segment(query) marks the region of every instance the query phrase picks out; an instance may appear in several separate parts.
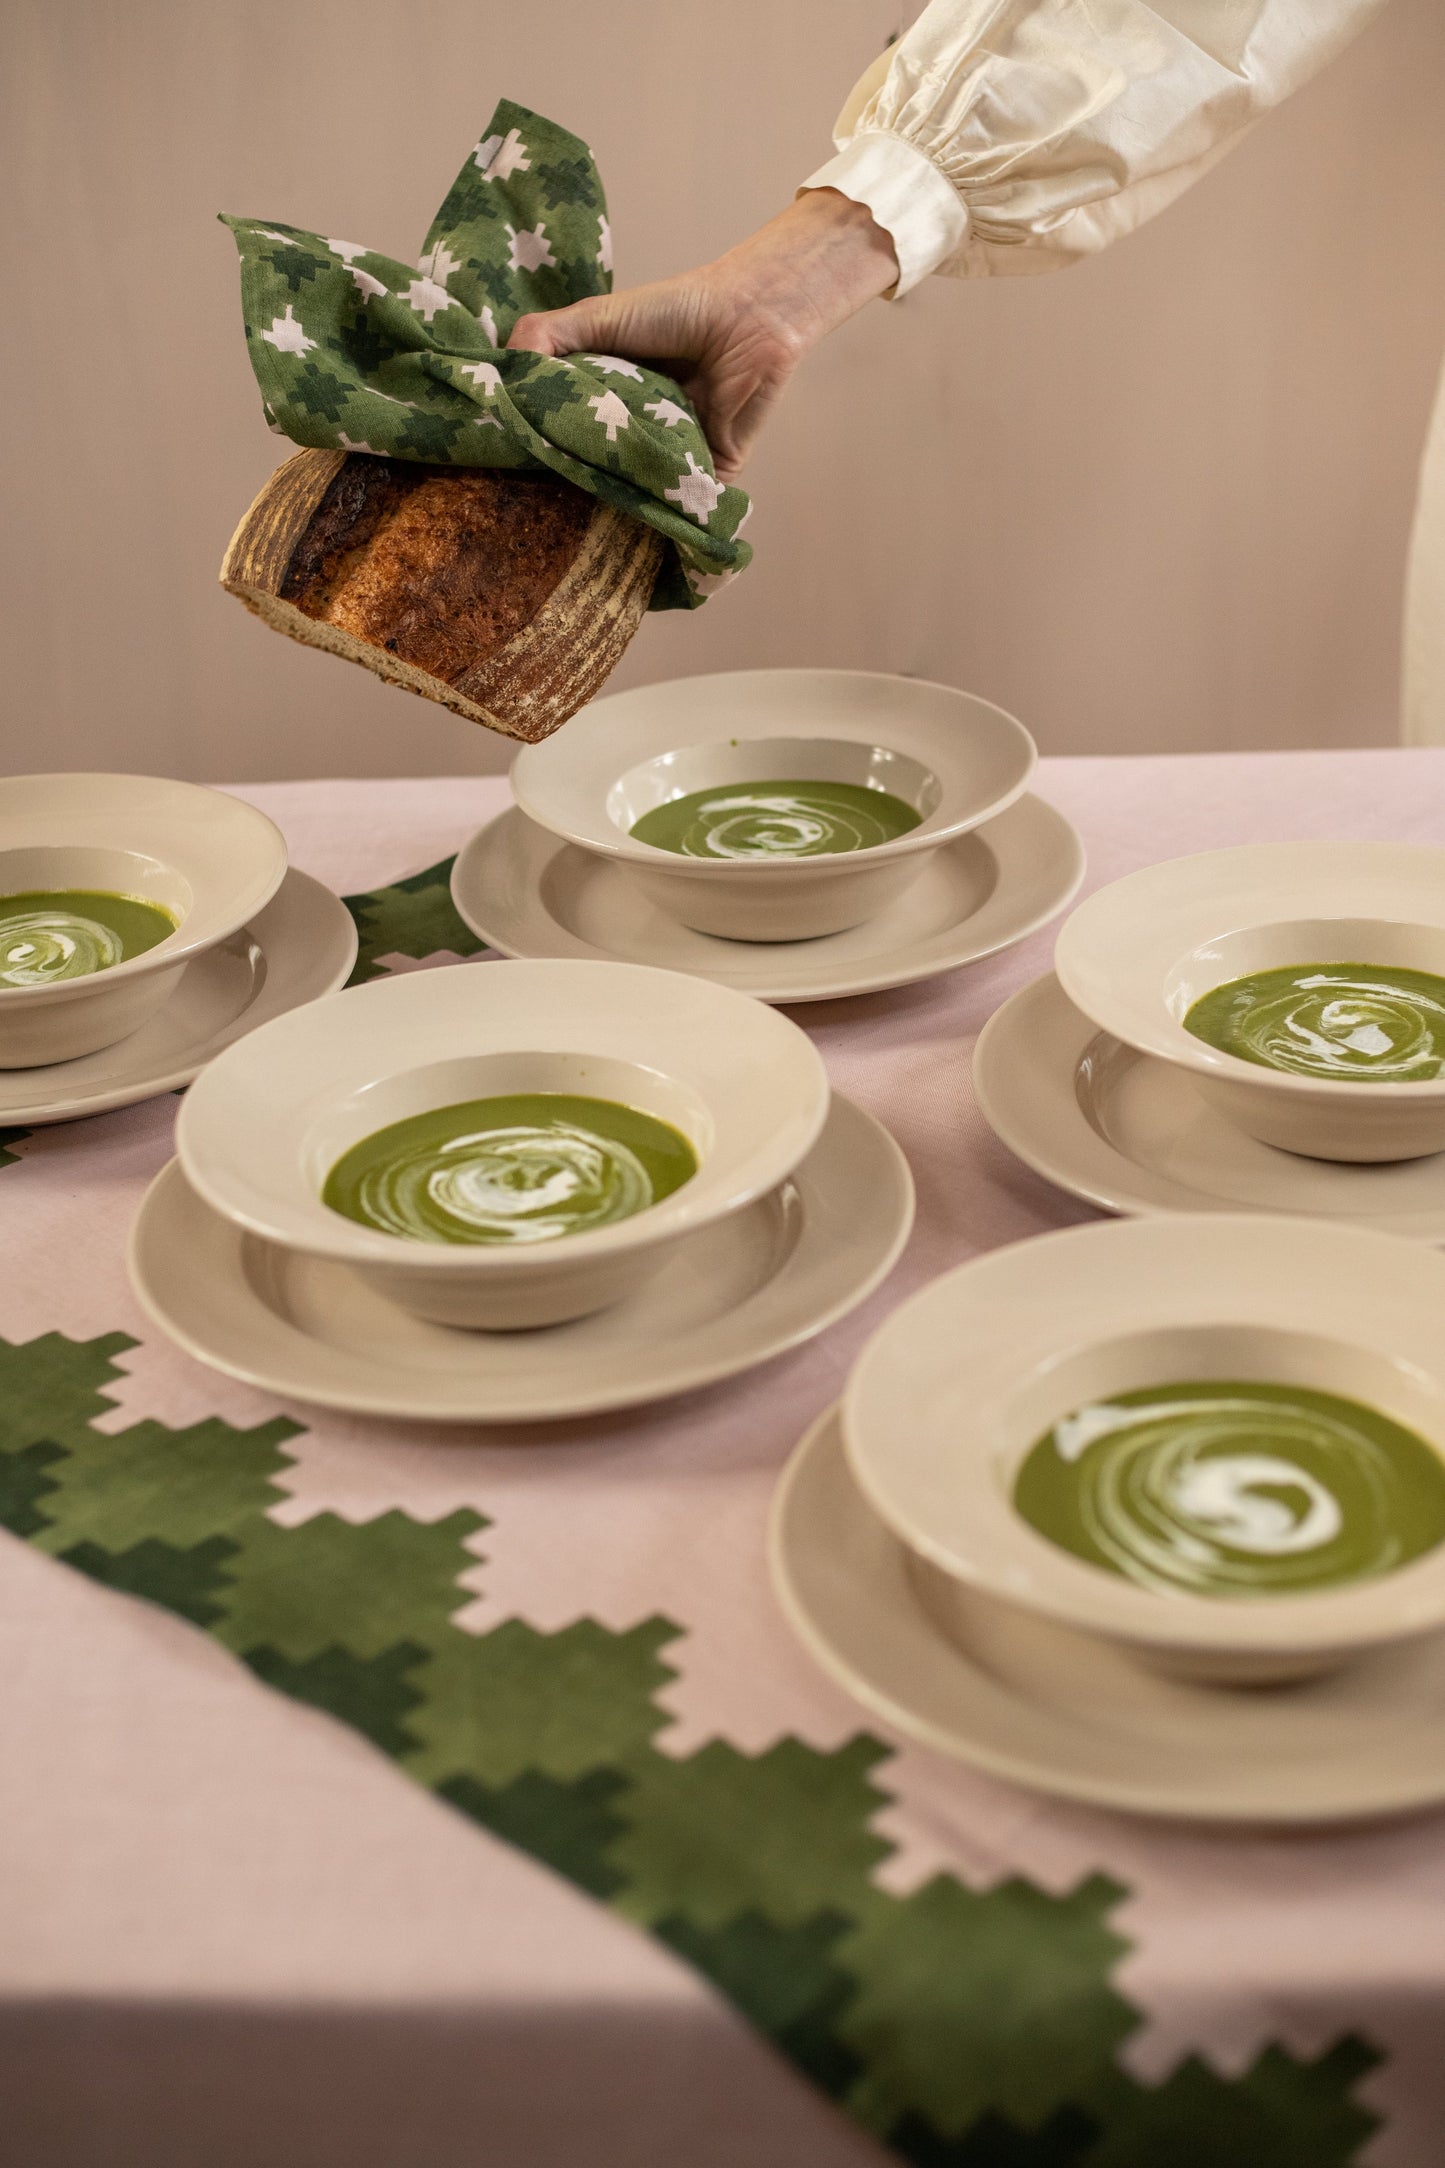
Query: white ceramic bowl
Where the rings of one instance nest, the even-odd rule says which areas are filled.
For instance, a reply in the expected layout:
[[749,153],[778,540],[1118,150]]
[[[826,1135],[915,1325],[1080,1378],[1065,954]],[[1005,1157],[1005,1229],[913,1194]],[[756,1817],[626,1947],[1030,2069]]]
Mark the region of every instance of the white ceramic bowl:
[[0,896],[59,889],[105,890],[156,903],[178,919],[177,930],[152,949],[99,972],[34,988],[0,988],[0,1068],[34,1067],[94,1053],[121,1040],[144,1024],[168,999],[188,961],[233,935],[270,901],[287,871],[286,842],[269,818],[234,797],[193,784],[144,776],[79,773],[0,778]]
[[1218,1597],[1154,1590],[1074,1556],[1025,1523],[1011,1502],[1016,1475],[1031,1446],[1062,1417],[1118,1392],[1209,1378],[1299,1385],[1361,1402],[1413,1430],[1445,1458],[1445,1257],[1396,1238],[1337,1225],[1257,1217],[1186,1215],[1090,1225],[1010,1246],[942,1276],[894,1312],[861,1353],[847,1388],[841,1413],[851,1468],[871,1505],[914,1555],[920,1589],[939,1623],[960,1625],[980,1599],[1009,1604],[1115,1644],[1164,1670],[1222,1683],[1267,1683],[1326,1670],[1367,1649],[1445,1625],[1445,1544],[1398,1570],[1313,1593]]
[[[846,671],[794,669],[744,672],[677,680],[595,700],[554,737],[519,751],[510,774],[516,800],[530,818],[576,846],[619,864],[648,901],[694,931],[748,941],[791,941],[841,932],[874,916],[901,895],[921,873],[931,851],[1001,812],[1024,793],[1036,763],[1036,746],[1023,726],[992,704],[952,688],[914,679]],[[920,825],[893,841],[859,851],[795,859],[703,860],[655,847],[630,836],[631,824],[669,800],[715,786],[781,779],[831,781],[887,789],[921,814]]]
[[1264,1066],[1213,1048],[1184,1029],[1183,1018],[1196,1000],[1228,980],[1290,964],[1344,962],[1413,968],[1445,975],[1445,850],[1420,846],[1312,842],[1253,845],[1171,860],[1128,876],[1090,896],[1067,920],[1056,942],[1055,970],[1071,1002],[1116,1039],[1189,1071],[1199,1091],[1239,1128],[1267,1144],[1316,1158],[1364,1162],[1406,1159],[1445,1149],[1445,1081],[1359,1082],[1302,1076]]
[[[830,1101],[826,1072],[812,1043],[796,1025],[761,1003],[689,976],[630,965],[549,961],[492,963],[385,979],[323,999],[264,1026],[218,1056],[186,1096],[177,1125],[177,1149],[186,1176],[204,1199],[235,1223],[286,1248],[344,1263],[401,1307],[442,1324],[499,1329],[546,1325],[589,1314],[625,1297],[662,1266],[676,1241],[768,1194],[798,1165],[820,1134]],[[477,1097],[549,1090],[617,1100],[666,1121],[686,1135],[700,1160],[697,1173],[663,1201],[614,1224],[530,1245],[476,1246],[407,1239],[357,1224],[322,1203],[325,1176],[349,1147],[394,1121]]]

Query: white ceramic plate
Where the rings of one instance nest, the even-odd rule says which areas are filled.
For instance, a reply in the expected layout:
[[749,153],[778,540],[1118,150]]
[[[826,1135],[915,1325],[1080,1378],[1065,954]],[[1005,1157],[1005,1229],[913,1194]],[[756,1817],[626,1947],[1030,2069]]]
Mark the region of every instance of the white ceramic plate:
[[1310,1160],[1254,1140],[1206,1103],[1182,1068],[1138,1053],[1103,1032],[1070,1002],[1053,973],[1020,990],[993,1015],[980,1036],[974,1058],[974,1089],[985,1118],[1004,1144],[1029,1167],[1074,1196],[1118,1213],[1263,1211],[1345,1221],[1435,1244],[1445,1243],[1445,1155],[1388,1164],[1349,1164]]
[[[1257,1215],[1171,1215],[1085,1224],[994,1249],[934,1279],[890,1312],[858,1356],[841,1402],[851,1468],[872,1508],[911,1550],[967,1590],[1150,1653],[1151,1659],[1231,1679],[1274,1677],[1354,1657],[1366,1648],[1445,1628],[1445,1544],[1386,1570],[1289,1595],[1235,1593],[1230,1601],[1177,1583],[1166,1593],[1090,1564],[1039,1534],[1013,1506],[1014,1482],[1034,1443],[1064,1418],[1125,1393],[1186,1379],[1263,1380],[1341,1395],[1394,1418],[1445,1455],[1445,1257],[1372,1230]],[[1146,1480],[1130,1473],[1119,1517],[1131,1528]],[[1204,1533],[1224,1523],[1180,1506],[1180,1525]],[[1241,1496],[1262,1479],[1238,1462]]]
[[[1445,973],[1445,849],[1374,842],[1295,842],[1240,846],[1153,864],[1100,889],[1073,912],[1055,942],[1055,970],[1071,1002],[1122,1043],[1191,1071],[1202,1094],[1247,1133],[1263,1142],[1321,1159],[1386,1163],[1445,1150],[1445,1077],[1307,1073],[1239,1057],[1193,1035],[1184,1022],[1198,999],[1251,973],[1316,964],[1393,967]],[[1395,1062],[1407,1044],[1418,1059],[1417,1014],[1384,998],[1361,1009],[1352,999],[1330,1002],[1339,1019],[1331,1026],[1289,1023],[1296,1048],[1302,1033],[1341,1046],[1368,1017],[1377,1036],[1373,1060]]]
[[[1035,743],[1019,721],[990,702],[946,684],[888,674],[828,669],[786,668],[698,675],[611,694],[589,704],[572,721],[565,738],[524,746],[513,760],[512,781],[517,801],[539,825],[592,850],[647,865],[658,864],[657,848],[632,839],[627,822],[680,792],[759,778],[753,746],[780,743],[791,748],[786,764],[761,773],[797,777],[811,747],[877,748],[882,758],[867,770],[870,779],[891,787],[891,764],[923,768],[933,779],[921,825],[891,843],[858,855],[860,860],[927,851],[941,836],[962,832],[1000,813],[1024,792],[1037,762]],[[684,861],[687,872],[734,876],[726,862]],[[820,869],[817,859],[793,862],[801,878]],[[645,779],[640,771],[662,763],[662,772]],[[901,780],[898,794],[919,804]],[[837,779],[866,780],[841,769]]]
[[788,1003],[840,998],[912,983],[981,959],[1020,941],[1065,908],[1084,878],[1084,848],[1070,824],[1045,801],[1028,794],[996,819],[940,848],[917,881],[895,905],[845,933],[794,943],[739,943],[691,932],[645,901],[620,867],[569,846],[513,808],[470,839],[454,865],[450,887],[458,913],[479,937],[509,957],[639,961],[691,973],[766,1001]]
[[[183,914],[175,933],[151,950],[112,967],[103,976],[109,984],[153,967],[158,956],[168,963],[189,956],[247,923],[274,896],[288,865],[285,839],[267,815],[225,792],[172,779],[122,774],[63,773],[0,777],[0,852],[8,881],[23,862],[26,882],[79,882],[80,867],[50,876],[42,870],[46,861],[104,857],[107,852],[136,854],[151,865],[134,875],[134,891]],[[35,992],[72,992],[78,981],[61,981]]]
[[[1201,994],[1240,975],[1278,966],[1343,959],[1440,971],[1445,962],[1445,848],[1386,843],[1333,841],[1251,844],[1166,860],[1131,873],[1098,890],[1075,911],[1057,939],[1056,968],[1069,997],[1101,1027],[1129,1045],[1211,1076],[1235,1072],[1241,1062],[1183,1029],[1184,1014]],[[1266,1078],[1305,1087],[1326,1080],[1265,1068]],[[1432,1086],[1372,1083],[1374,1097],[1404,1090],[1418,1096]],[[1345,934],[1345,958],[1331,939],[1335,930]],[[1398,950],[1397,939],[1409,928],[1414,937]]]
[[107,890],[156,904],[173,919],[173,930],[151,947],[99,969],[29,985],[0,987],[0,1061],[5,1068],[48,1067],[114,1046],[151,1020],[176,992],[185,963],[243,929],[275,895],[287,868],[286,841],[269,817],[227,793],[169,779],[120,774],[61,773],[0,778],[0,890],[9,897],[31,891]]
[[83,1117],[125,1106],[189,1084],[214,1055],[256,1026],[342,986],[355,962],[358,944],[355,923],[339,899],[314,879],[293,869],[287,872],[275,896],[244,930],[188,962],[172,997],[151,1020],[122,1041],[95,1054],[57,1064],[0,1072],[0,1125],[39,1125]]
[[[1024,792],[1037,761],[1033,739],[1016,719],[978,697],[945,685],[877,673],[794,668],[704,675],[639,688],[595,701],[572,721],[563,742],[523,746],[510,769],[514,798],[532,821],[591,854],[626,863],[643,898],[681,925],[710,935],[744,940],[817,939],[862,925],[903,898],[940,845],[1004,811]],[[642,840],[631,832],[639,818],[678,797],[803,779],[885,789],[912,808],[918,821],[910,831],[862,849],[743,856],[678,853]]]
[[913,1216],[913,1185],[901,1150],[879,1123],[836,1093],[820,1140],[783,1189],[680,1245],[665,1274],[631,1300],[573,1324],[511,1335],[480,1334],[428,1324],[371,1293],[345,1266],[280,1250],[237,1229],[194,1196],[175,1161],[153,1183],[134,1225],[129,1260],[133,1286],[148,1315],[184,1351],[229,1375],[290,1398],[368,1415],[473,1423],[573,1417],[658,1400],[742,1372],[815,1336],[863,1301],[888,1273],[908,1238]]
[[[567,1322],[630,1294],[664,1263],[671,1243],[773,1191],[810,1151],[826,1120],[830,1083],[817,1049],[795,1021],[746,996],[700,979],[628,964],[547,959],[393,975],[304,1007],[250,1034],[211,1063],[179,1111],[175,1146],[188,1181],[216,1209],[264,1239],[354,1268],[381,1294],[436,1322],[463,1327],[518,1328]],[[549,1240],[462,1242],[411,1240],[331,1209],[322,1193],[329,1169],[362,1140],[420,1114],[491,1094],[568,1092],[618,1102],[671,1124],[693,1147],[696,1171],[643,1209]]]
[[779,1481],[770,1528],[770,1566],[781,1606],[805,1647],[847,1692],[896,1731],[989,1773],[1045,1793],[1152,1816],[1259,1824],[1327,1823],[1417,1810],[1445,1801],[1445,1639],[1433,1637],[1399,1651],[1377,1653],[1321,1680],[1269,1692],[1227,1692],[1171,1680],[1092,1640],[980,1601],[968,1640],[955,1640],[933,1623],[915,1589],[905,1548],[870,1511],[850,1474],[835,1411],[828,1411],[806,1436]]

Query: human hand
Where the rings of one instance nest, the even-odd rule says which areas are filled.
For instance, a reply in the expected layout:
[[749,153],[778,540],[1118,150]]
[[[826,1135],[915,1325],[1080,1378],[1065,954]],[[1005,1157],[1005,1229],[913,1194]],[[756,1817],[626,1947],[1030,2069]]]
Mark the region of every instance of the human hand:
[[734,481],[769,410],[778,399],[799,362],[821,338],[895,283],[899,272],[891,240],[865,207],[831,189],[807,190],[779,216],[715,262],[671,278],[518,319],[507,346],[561,358],[575,352],[596,352],[651,363],[676,379],[696,407],[721,481]]

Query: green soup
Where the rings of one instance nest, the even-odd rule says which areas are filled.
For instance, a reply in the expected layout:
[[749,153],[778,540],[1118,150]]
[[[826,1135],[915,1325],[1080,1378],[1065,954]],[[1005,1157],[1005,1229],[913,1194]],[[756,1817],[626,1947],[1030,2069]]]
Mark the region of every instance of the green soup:
[[365,1226],[412,1239],[454,1243],[537,1243],[611,1224],[645,1209],[678,1189],[697,1171],[698,1159],[687,1139],[669,1125],[632,1107],[591,1097],[544,1093],[489,1097],[436,1109],[387,1126],[355,1145],[330,1169],[322,1192],[326,1205]]
[[1445,1463],[1422,1438],[1363,1404],[1294,1386],[1207,1381],[1121,1393],[1062,1418],[1030,1448],[1015,1482],[1014,1507],[1034,1529],[1074,1556],[1158,1592],[1229,1598],[1304,1593],[1379,1575],[1406,1564],[1445,1541]]
[[864,850],[893,840],[919,825],[922,816],[909,804],[885,790],[843,783],[783,780],[743,783],[690,793],[652,809],[631,826],[631,836],[654,847],[699,858],[743,859],[796,858]]
[[1445,1073],[1445,977],[1411,969],[1344,963],[1290,966],[1243,977],[1214,989],[1191,1006],[1184,1019],[1185,1029],[1212,1046],[1251,1062],[1306,1075],[1351,1081],[1431,1081]]
[[31,988],[104,970],[151,949],[176,931],[178,921],[162,907],[130,896],[102,891],[69,890],[29,892],[0,896],[0,987]]

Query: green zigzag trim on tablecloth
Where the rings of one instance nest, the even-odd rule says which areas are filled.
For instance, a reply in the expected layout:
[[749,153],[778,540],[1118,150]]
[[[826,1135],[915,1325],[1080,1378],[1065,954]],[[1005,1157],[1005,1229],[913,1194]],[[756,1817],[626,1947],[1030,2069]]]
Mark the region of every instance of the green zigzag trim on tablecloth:
[[443,953],[465,958],[484,952],[486,945],[470,930],[455,909],[448,886],[454,855],[398,882],[342,899],[356,924],[359,938],[358,958],[347,984],[352,987],[386,975],[380,959],[393,953],[421,961]]
[[18,1164],[22,1155],[10,1149],[13,1145],[26,1141],[34,1132],[24,1127],[0,1128],[0,1170],[9,1165]]
[[653,1934],[704,1974],[804,2075],[915,2168],[1160,2168],[1350,2168],[1376,2121],[1351,2095],[1378,2055],[1351,2035],[1310,2063],[1272,2046],[1234,2080],[1191,2058],[1159,2086],[1142,2085],[1119,2064],[1118,2050],[1140,2020],[1111,1982],[1126,1946],[1109,1922],[1126,1891],[1098,1874],[1059,1896],[1015,1876],[982,1893],[943,1873],[903,1897],[880,1889],[872,1874],[891,1848],[871,1827],[887,1796],[875,1778],[890,1749],[863,1731],[830,1753],[791,1738],[752,1756],[716,1740],[680,1759],[657,1749],[667,1648],[684,1630],[661,1616],[618,1632],[587,1618],[549,1634],[513,1618],[477,1635],[456,1626],[484,1519],[467,1509],[425,1524],[396,1509],[359,1525],[325,1511],[293,1527],[271,1520],[296,1423],[278,1418],[245,1431],[215,1418],[178,1430],[149,1419],[106,1434],[94,1428],[131,1338],[118,1331],[82,1343],[55,1332],[0,1349],[0,1523],[103,1584],[158,1604],[206,1631],[269,1685],[354,1727],[416,1780]]

